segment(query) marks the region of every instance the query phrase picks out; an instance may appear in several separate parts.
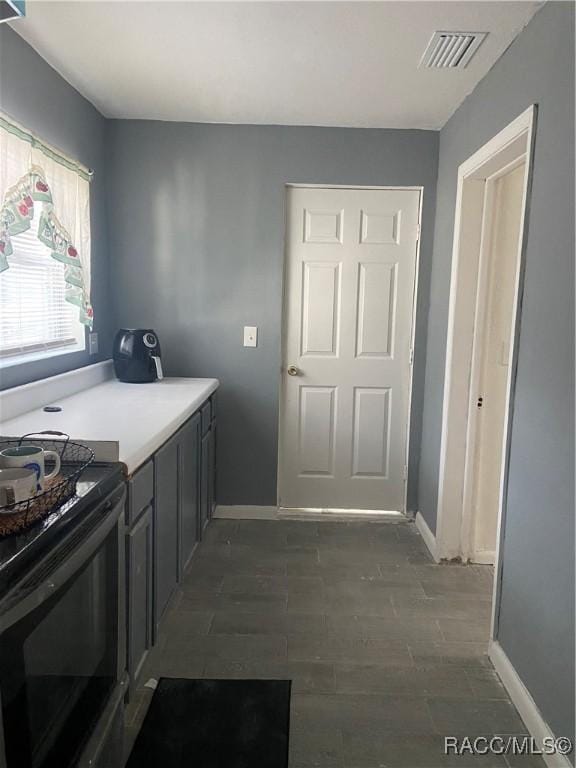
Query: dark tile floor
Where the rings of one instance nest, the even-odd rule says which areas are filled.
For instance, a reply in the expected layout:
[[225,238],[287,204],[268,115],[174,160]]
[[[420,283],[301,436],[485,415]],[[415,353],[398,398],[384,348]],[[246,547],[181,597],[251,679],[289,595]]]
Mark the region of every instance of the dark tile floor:
[[[525,728],[486,656],[490,619],[492,569],[485,566],[434,565],[414,524],[214,520],[210,525],[166,616],[159,642],[147,660],[141,682],[161,676],[220,678],[288,678],[293,680],[290,740],[290,768],[428,768],[477,765],[492,768],[511,766],[505,757],[444,756],[443,737],[525,733]],[[143,687],[138,690],[127,712],[127,750],[140,725],[152,692]],[[544,763],[525,756],[512,764],[521,768],[535,768]]]

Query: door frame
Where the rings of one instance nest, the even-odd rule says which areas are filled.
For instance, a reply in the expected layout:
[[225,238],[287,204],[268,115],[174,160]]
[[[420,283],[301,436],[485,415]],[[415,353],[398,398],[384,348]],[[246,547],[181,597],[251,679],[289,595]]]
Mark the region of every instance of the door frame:
[[[478,280],[474,317],[474,325],[468,406],[468,420],[466,432],[465,462],[462,507],[461,535],[462,561],[471,561],[480,564],[495,564],[496,550],[474,551],[473,542],[473,531],[475,523],[475,512],[474,507],[477,476],[477,439],[479,423],[479,411],[477,405],[477,397],[481,389],[482,369],[487,335],[485,323],[490,290],[488,270],[493,242],[493,229],[495,218],[495,193],[497,180],[523,165],[523,185],[526,180],[526,155],[524,153],[487,178],[485,184],[483,206],[481,241],[479,251]],[[514,255],[515,276],[517,275],[519,252]],[[510,329],[510,342],[512,341],[514,317]],[[517,284],[514,284],[514,301],[517,294]],[[523,196],[521,206],[525,205]],[[508,408],[508,400],[504,408]]]
[[470,412],[473,407],[478,370],[473,364],[480,333],[478,304],[481,272],[486,249],[482,236],[489,224],[490,207],[486,204],[491,193],[491,182],[520,163],[525,162],[521,216],[514,289],[511,341],[509,351],[496,541],[492,628],[493,637],[497,599],[499,592],[512,419],[513,414],[524,277],[537,110],[536,105],[532,105],[464,162],[458,169],[458,175],[450,290],[443,403],[436,534],[436,560],[466,558],[469,554],[466,540],[471,526],[471,491],[475,425]]
[[[278,392],[279,401],[278,416],[277,471],[277,509],[286,509],[298,514],[302,512],[312,516],[321,513],[332,513],[336,516],[357,515],[365,518],[371,516],[407,516],[407,508],[410,438],[412,409],[414,358],[418,295],[423,203],[424,189],[423,185],[394,185],[382,186],[378,185],[326,184],[286,182],[284,186],[284,234],[282,284],[281,351]],[[419,191],[418,228],[415,259],[414,282],[412,294],[410,344],[410,360],[408,406],[408,415],[406,427],[404,493],[403,504],[404,512],[390,511],[381,512],[366,510],[337,510],[310,508],[282,508],[280,502],[280,491],[283,460],[282,449],[282,431],[284,400],[283,394],[284,382],[284,368],[287,332],[287,302],[288,240],[287,235],[288,213],[288,193],[291,188],[316,189],[335,189],[367,191]]]

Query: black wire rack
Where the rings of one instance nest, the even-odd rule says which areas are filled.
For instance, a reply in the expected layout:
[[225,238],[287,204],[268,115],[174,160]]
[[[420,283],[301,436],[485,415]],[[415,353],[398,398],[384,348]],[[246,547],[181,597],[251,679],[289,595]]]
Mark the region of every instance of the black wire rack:
[[[39,520],[46,517],[75,495],[77,482],[84,471],[95,459],[94,452],[86,446],[71,440],[65,433],[48,430],[42,432],[26,434],[20,438],[8,439],[0,437],[0,452],[8,448],[29,445],[56,452],[60,456],[61,466],[58,475],[47,483],[45,490],[36,494],[27,500],[0,507],[0,537],[23,531]],[[50,471],[50,462],[47,458],[47,470]]]

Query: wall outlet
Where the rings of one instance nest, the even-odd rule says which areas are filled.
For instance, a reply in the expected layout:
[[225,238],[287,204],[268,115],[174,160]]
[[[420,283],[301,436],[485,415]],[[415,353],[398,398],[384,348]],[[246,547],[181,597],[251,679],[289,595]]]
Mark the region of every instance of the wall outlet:
[[98,353],[98,332],[90,332],[88,338],[88,347],[89,355],[94,355]]
[[257,339],[258,331],[257,327],[245,326],[244,329],[244,347],[257,347]]

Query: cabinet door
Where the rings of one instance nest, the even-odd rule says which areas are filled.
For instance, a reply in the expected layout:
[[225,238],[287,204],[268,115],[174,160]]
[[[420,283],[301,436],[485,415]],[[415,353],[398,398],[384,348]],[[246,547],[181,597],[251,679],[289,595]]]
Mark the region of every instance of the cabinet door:
[[211,519],[214,513],[216,502],[216,426],[213,421],[209,434],[209,457],[208,476],[209,488],[208,492],[209,496],[208,514],[208,518]]
[[127,546],[128,596],[128,657],[127,661],[130,680],[130,692],[134,690],[143,662],[152,643],[153,605],[152,583],[153,558],[153,509],[149,506],[126,537]]
[[200,433],[200,416],[198,413],[188,421],[178,434],[179,510],[179,574],[180,576],[191,556],[199,534],[199,495]]
[[177,583],[178,575],[178,445],[176,437],[172,437],[154,456],[155,487],[154,522],[154,613],[155,628],[157,628],[168,601]]
[[201,478],[200,487],[201,529],[203,529],[212,516],[215,503],[215,425],[214,422],[207,432],[202,438],[201,447]]
[[210,461],[211,439],[211,429],[202,437],[201,446],[200,477],[200,536],[202,536],[202,532],[209,519],[210,493]]

